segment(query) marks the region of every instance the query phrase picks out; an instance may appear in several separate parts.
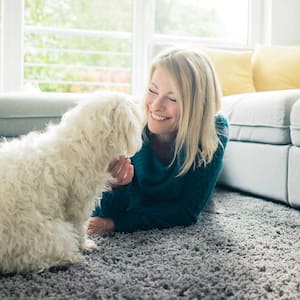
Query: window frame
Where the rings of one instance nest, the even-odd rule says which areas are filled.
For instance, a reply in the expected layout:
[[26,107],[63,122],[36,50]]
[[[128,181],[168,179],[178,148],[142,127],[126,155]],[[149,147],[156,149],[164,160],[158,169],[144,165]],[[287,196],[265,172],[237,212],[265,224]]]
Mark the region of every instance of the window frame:
[[[154,0],[133,0],[133,17],[132,40],[132,75],[131,90],[133,95],[142,95],[147,81],[149,63],[153,55],[153,46],[164,43],[168,44],[198,44],[200,43],[209,46],[236,49],[236,45],[222,44],[210,44],[209,40],[198,38],[188,38],[163,37],[154,33]],[[2,8],[1,42],[0,46],[1,50],[0,67],[0,92],[15,92],[22,91],[24,76],[24,63],[23,59],[24,55],[24,5],[23,1],[17,0],[1,0]],[[248,0],[249,8],[248,40],[245,48],[252,48],[255,43],[261,41],[262,37],[260,26],[262,23],[263,17],[262,13],[263,9],[263,1],[257,0]]]
[[4,92],[21,91],[23,84],[23,70],[24,66],[23,55],[23,44],[24,38],[23,34],[24,20],[24,6],[23,1],[15,0],[2,0],[2,13],[1,36],[0,50],[1,54],[0,77],[0,91]]

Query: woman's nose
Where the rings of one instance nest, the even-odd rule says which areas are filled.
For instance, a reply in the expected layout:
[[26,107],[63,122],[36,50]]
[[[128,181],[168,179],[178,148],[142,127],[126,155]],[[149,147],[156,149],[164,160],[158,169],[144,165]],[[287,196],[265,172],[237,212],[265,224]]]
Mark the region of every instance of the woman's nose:
[[162,96],[157,95],[153,100],[151,104],[152,109],[158,110],[158,109],[160,110],[164,108],[164,103],[163,99],[164,100]]

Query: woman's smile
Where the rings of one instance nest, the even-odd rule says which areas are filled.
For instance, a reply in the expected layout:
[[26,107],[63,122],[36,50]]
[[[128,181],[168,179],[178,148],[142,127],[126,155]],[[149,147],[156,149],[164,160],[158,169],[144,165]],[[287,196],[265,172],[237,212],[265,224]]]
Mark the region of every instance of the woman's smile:
[[164,116],[158,115],[152,112],[150,112],[151,117],[155,120],[158,121],[164,121],[170,118]]

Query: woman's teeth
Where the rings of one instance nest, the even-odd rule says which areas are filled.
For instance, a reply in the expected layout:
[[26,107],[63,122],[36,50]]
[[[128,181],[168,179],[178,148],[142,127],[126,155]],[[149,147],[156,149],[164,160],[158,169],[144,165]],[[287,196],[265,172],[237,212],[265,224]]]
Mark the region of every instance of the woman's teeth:
[[151,114],[152,118],[159,121],[162,121],[167,119],[167,117],[164,117],[156,115],[152,113]]

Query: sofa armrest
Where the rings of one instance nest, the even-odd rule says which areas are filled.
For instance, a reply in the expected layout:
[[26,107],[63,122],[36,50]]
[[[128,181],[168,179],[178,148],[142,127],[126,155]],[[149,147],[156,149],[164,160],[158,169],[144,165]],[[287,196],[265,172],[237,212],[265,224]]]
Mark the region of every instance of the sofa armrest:
[[62,115],[69,109],[74,106],[83,98],[82,94],[60,93],[2,93],[0,96],[0,136],[11,137],[22,135],[34,130],[41,130],[45,128],[48,123],[55,123],[59,122]]
[[221,111],[229,119],[230,127],[230,139],[233,140],[260,143],[278,144],[285,145],[291,143],[290,124],[290,116],[292,108],[295,103],[300,97],[300,89],[296,89],[292,90],[266,91],[264,92],[248,93],[223,97]]

